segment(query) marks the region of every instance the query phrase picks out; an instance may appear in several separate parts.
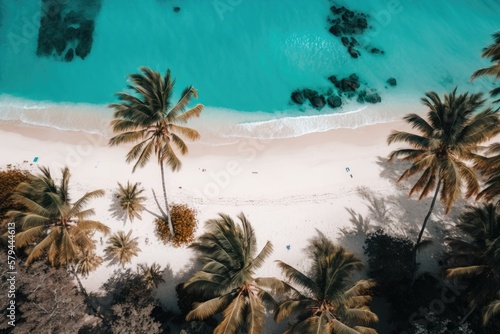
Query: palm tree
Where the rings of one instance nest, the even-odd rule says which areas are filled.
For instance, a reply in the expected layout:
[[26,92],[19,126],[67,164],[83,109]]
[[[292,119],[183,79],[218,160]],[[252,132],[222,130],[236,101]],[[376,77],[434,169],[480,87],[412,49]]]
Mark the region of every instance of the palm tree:
[[133,256],[137,256],[141,249],[138,246],[137,238],[131,238],[132,229],[126,235],[124,231],[119,231],[111,236],[107,241],[108,246],[104,250],[106,254],[107,260],[111,260],[113,262],[117,262],[124,267],[126,263],[130,263]]
[[204,267],[184,284],[184,288],[191,294],[204,301],[195,304],[186,317],[188,321],[205,319],[222,311],[223,321],[215,328],[214,333],[237,333],[241,327],[245,328],[247,333],[262,333],[265,313],[265,306],[274,306],[274,299],[258,284],[258,280],[254,276],[254,271],[263,265],[265,258],[269,256],[273,249],[269,240],[257,255],[256,237],[255,233],[250,223],[242,213],[238,217],[242,225],[237,224],[228,216],[220,213],[220,218],[206,221],[206,231],[197,242],[189,246],[199,253],[199,259]]
[[72,265],[79,261],[82,255],[93,250],[96,246],[92,236],[96,230],[108,235],[110,229],[100,222],[87,219],[94,214],[94,210],[85,208],[89,200],[104,196],[104,190],[97,190],[89,192],[73,203],[70,198],[69,191],[70,172],[66,166],[62,171],[62,178],[57,185],[48,168],[40,167],[41,174],[29,176],[30,180],[19,185],[14,196],[21,203],[26,207],[27,211],[10,211],[8,215],[21,226],[22,231],[16,234],[16,246],[20,248],[27,247],[29,254],[26,260],[27,265],[46,254],[52,266]]
[[158,287],[158,285],[166,282],[162,276],[163,272],[160,265],[155,262],[150,266],[143,264],[138,264],[138,271],[146,285],[146,288],[149,289]]
[[[488,75],[489,76],[494,76],[495,80],[500,78],[500,31],[493,34],[494,43],[483,49],[481,56],[484,58],[490,58],[490,60],[493,64],[489,67],[480,69],[474,72],[471,78],[473,80],[480,76]],[[500,94],[500,87],[497,87],[490,91],[492,97],[496,96]],[[499,100],[493,102],[500,102],[500,98]]]
[[[362,262],[356,257],[342,248],[334,245],[332,241],[322,235],[312,239],[308,248],[308,255],[313,262],[310,271],[306,274],[281,261],[277,261],[279,266],[290,283],[284,283],[285,289],[293,292],[292,297],[281,302],[276,309],[274,315],[276,321],[280,322],[286,318],[292,317],[289,328],[284,332],[288,334],[331,333],[355,333],[368,334],[377,333],[374,329],[366,327],[378,321],[378,317],[366,305],[371,301],[371,297],[365,293],[374,286],[373,281],[365,280],[356,281],[353,285],[352,276],[363,268]],[[292,283],[300,286],[304,293],[292,287]]]
[[164,164],[168,165],[172,171],[178,171],[181,167],[181,162],[176,153],[174,147],[182,155],[187,153],[188,149],[181,136],[194,140],[199,139],[199,133],[193,129],[180,125],[185,123],[193,117],[199,117],[204,105],[198,104],[193,109],[185,110],[190,101],[191,97],[197,98],[197,91],[191,86],[184,89],[178,102],[172,107],[170,102],[176,80],[171,80],[170,69],[163,78],[160,73],[145,67],[140,68],[141,73],[129,75],[132,84],[128,87],[133,90],[133,94],[121,92],[117,94],[120,103],[109,105],[115,110],[114,119],[111,123],[113,131],[118,134],[108,141],[111,146],[128,143],[136,143],[127,155],[126,161],[129,163],[135,161],[133,172],[139,167],[144,167],[149,161],[153,152],[160,167],[166,214],[160,209],[168,221],[172,236],[174,236],[174,231],[170,216],[165,183]]
[[455,89],[449,94],[445,94],[443,102],[435,92],[425,93],[426,97],[422,99],[424,105],[428,107],[427,120],[416,114],[409,114],[403,118],[420,134],[397,131],[392,132],[388,138],[388,144],[403,142],[409,144],[411,148],[398,149],[389,154],[389,162],[396,158],[413,163],[400,177],[398,182],[420,173],[419,178],[410,191],[410,196],[416,192],[420,192],[419,200],[425,197],[434,189],[434,195],[428,212],[425,218],[416,243],[415,248],[419,246],[422,237],[438,196],[445,209],[447,214],[451,208],[453,203],[460,197],[462,186],[466,189],[465,197],[469,197],[479,192],[479,185],[475,171],[466,164],[476,157],[475,153],[478,149],[478,145],[493,137],[498,131],[498,118],[497,111],[490,108],[478,112],[484,103],[481,93],[457,95]]
[[75,268],[77,273],[82,273],[80,274],[84,277],[88,277],[89,273],[95,270],[101,265],[103,261],[102,257],[98,256],[93,252],[89,251],[85,251],[76,264]]
[[447,242],[452,250],[449,261],[451,268],[446,271],[447,278],[465,280],[470,283],[468,292],[470,312],[483,306],[483,324],[487,325],[494,315],[500,314],[500,217],[494,204],[490,203],[475,207],[469,207],[467,211],[463,213],[457,226],[468,238],[447,238]]
[[477,199],[483,199],[489,202],[497,199],[500,194],[500,143],[492,143],[485,152],[487,156],[486,157],[478,156],[475,167],[479,169],[484,177],[486,178],[485,183],[485,188],[478,194]]
[[119,189],[118,190],[118,197],[120,206],[127,214],[127,215],[132,223],[135,217],[141,220],[142,218],[140,213],[146,209],[142,203],[146,200],[146,197],[140,195],[144,192],[144,188],[140,188],[138,183],[131,184],[128,180],[126,187],[118,182]]

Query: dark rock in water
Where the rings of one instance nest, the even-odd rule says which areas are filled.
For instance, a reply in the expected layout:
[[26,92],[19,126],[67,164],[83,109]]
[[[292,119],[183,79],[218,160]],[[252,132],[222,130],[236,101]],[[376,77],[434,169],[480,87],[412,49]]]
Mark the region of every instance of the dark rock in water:
[[75,52],[76,55],[83,59],[90,53],[92,45],[93,40],[94,22],[90,20],[85,20],[87,21],[82,22],[80,26],[80,33],[78,46],[76,47]]
[[324,96],[320,95],[316,95],[318,96],[314,96],[311,98],[309,100],[312,106],[317,109],[322,109],[325,105],[326,104]]
[[179,7],[175,7],[174,6],[173,11],[177,13],[179,12],[181,8]]
[[367,94],[364,98],[365,101],[369,103],[376,104],[374,103],[379,103],[381,102],[381,98],[379,94],[375,92],[373,93]]
[[302,91],[298,90],[292,92],[291,97],[292,101],[297,104],[301,105],[304,103],[305,99],[304,95],[303,95]]
[[64,18],[64,22],[69,25],[74,25],[79,24],[79,23],[81,19],[79,14],[74,11],[70,11],[69,14],[68,12]]
[[302,91],[302,92],[305,98],[310,99],[314,98],[312,97],[317,97],[319,95],[317,91],[310,89],[307,88]]
[[350,22],[351,20],[354,16],[354,12],[350,10],[346,9],[342,15],[342,20],[346,22]]
[[357,82],[359,82],[359,77],[354,73],[350,75],[349,78],[351,80]]
[[329,32],[335,36],[341,38],[342,44],[346,47],[348,52],[352,58],[358,58],[361,54],[359,50],[354,49],[355,46],[359,45],[358,41],[351,36],[356,35],[362,35],[370,26],[368,20],[368,15],[364,13],[350,10],[343,6],[341,7],[333,6],[329,7],[333,14],[333,18],[328,18],[328,21],[332,23],[331,27],[329,28]]
[[65,61],[67,62],[71,62],[73,60],[74,56],[74,51],[71,47],[67,52],[64,58]]
[[332,108],[337,108],[341,106],[342,105],[342,101],[340,97],[338,96],[329,96],[327,100],[328,105]]
[[392,77],[388,79],[387,82],[390,86],[394,86],[393,87],[397,85],[397,82],[395,78]]
[[370,51],[372,54],[382,54],[385,53],[381,50],[377,48],[371,48]]
[[368,23],[366,19],[367,18],[361,17],[357,19],[355,24],[358,29],[364,30],[368,28]]
[[331,87],[327,89],[326,94],[327,95],[329,96],[333,94],[333,90]]
[[359,57],[360,56],[360,52],[353,47],[351,46],[348,47],[348,52],[352,58],[356,58],[355,59]]
[[341,24],[341,20],[340,18],[336,18],[338,19],[330,20],[330,21],[332,25],[337,25]]
[[333,6],[329,8],[331,9],[329,10],[331,10],[333,14],[338,15],[344,12],[347,9],[344,6],[340,7]]
[[58,55],[62,55],[62,54],[66,48],[67,44],[64,34],[62,32],[57,35],[53,37],[53,45]]
[[357,99],[356,99],[358,103],[363,103],[366,101],[364,100],[366,96],[366,90],[361,90],[358,94]]
[[340,25],[336,24],[337,25],[333,25],[329,30],[329,32],[338,37],[343,33],[342,27]]
[[94,27],[94,18],[100,9],[100,1],[85,1],[85,6],[81,7],[77,7],[70,5],[70,1],[41,0],[42,14],[38,35],[37,55],[42,56],[52,56],[61,61],[70,61],[76,56],[84,58],[89,54],[92,46]]
[[348,78],[344,78],[336,83],[335,86],[342,92],[352,92],[356,91],[359,87],[360,86],[358,81],[357,80],[353,80]]
[[40,27],[38,33],[37,50],[36,52],[38,56],[46,56],[51,55],[56,43],[60,54],[63,52],[66,46],[65,44],[64,37],[60,37],[63,33],[61,31],[61,22],[62,18],[61,13],[61,6],[52,6],[52,5],[47,8],[48,10],[40,20]]
[[334,84],[335,86],[338,81],[337,77],[334,75],[330,75],[332,76],[328,77],[328,80]]
[[72,27],[68,27],[66,30],[66,35],[65,33],[66,39],[67,41],[71,41],[79,39],[80,33],[79,29]]

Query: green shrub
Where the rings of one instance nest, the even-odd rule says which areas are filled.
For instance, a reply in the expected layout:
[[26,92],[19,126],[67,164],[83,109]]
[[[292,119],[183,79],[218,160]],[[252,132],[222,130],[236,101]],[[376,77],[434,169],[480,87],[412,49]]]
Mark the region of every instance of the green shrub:
[[170,240],[170,231],[167,219],[165,218],[159,218],[155,219],[156,228],[156,232],[159,238],[165,242],[170,241],[177,247],[185,244],[189,244],[194,241],[194,234],[196,230],[198,222],[195,210],[184,204],[177,204],[172,206],[170,213],[175,235],[173,239]]

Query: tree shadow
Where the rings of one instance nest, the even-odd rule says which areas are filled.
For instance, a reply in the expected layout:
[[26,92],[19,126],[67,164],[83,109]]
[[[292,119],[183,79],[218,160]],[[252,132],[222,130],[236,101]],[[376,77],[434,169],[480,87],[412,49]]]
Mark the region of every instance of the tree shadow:
[[127,221],[128,216],[126,211],[121,207],[120,203],[120,199],[118,194],[115,190],[111,195],[112,196],[111,203],[110,207],[108,211],[111,213],[111,217],[117,220],[122,221],[123,221],[123,225],[125,225]]
[[163,271],[162,277],[166,282],[158,285],[154,292],[155,297],[159,299],[163,307],[173,311],[176,313],[181,314],[177,304],[177,299],[176,286],[180,283],[184,283],[198,271],[202,269],[202,265],[193,257],[189,259],[187,264],[175,274],[169,264],[167,265]]
[[108,252],[106,252],[103,258],[106,263],[106,267],[111,267],[116,265],[119,266],[120,269],[124,269],[124,266],[121,265],[118,258],[112,254]]
[[[392,236],[406,238],[415,242],[422,225],[425,216],[431,204],[432,198],[427,198],[420,200],[408,196],[409,188],[396,189],[393,194],[386,196],[379,195],[367,188],[361,186],[357,191],[367,205],[368,213],[365,217],[351,208],[346,208],[350,215],[351,228],[340,228],[341,235],[338,240],[343,246],[360,255],[365,259],[363,246],[368,234],[380,228]],[[441,265],[441,259],[446,250],[444,239],[455,233],[455,224],[462,209],[468,202],[461,198],[454,205],[450,212],[446,215],[445,208],[437,201],[424,233],[424,240],[430,240],[431,244],[419,251],[418,259],[422,263],[420,271],[438,272]],[[399,169],[393,169],[396,173]]]
[[376,164],[382,169],[379,175],[383,178],[390,180],[396,183],[405,170],[407,170],[412,164],[409,162],[399,160],[395,160],[391,162],[388,161],[387,157],[378,156],[376,160]]

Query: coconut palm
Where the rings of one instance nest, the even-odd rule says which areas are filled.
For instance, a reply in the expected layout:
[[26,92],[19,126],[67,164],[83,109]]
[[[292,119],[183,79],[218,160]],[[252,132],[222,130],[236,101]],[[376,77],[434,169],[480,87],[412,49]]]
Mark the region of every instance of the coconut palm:
[[95,270],[101,265],[103,261],[102,257],[98,256],[93,252],[89,251],[85,251],[79,258],[78,262],[76,264],[75,268],[77,273],[79,273],[84,277],[88,277],[89,273]]
[[[356,333],[367,334],[378,333],[372,328],[368,327],[378,321],[378,317],[366,306],[372,299],[366,292],[374,286],[374,282],[367,280],[361,280],[353,283],[352,276],[363,268],[362,262],[356,257],[342,248],[334,245],[332,241],[321,235],[312,239],[307,250],[309,257],[312,261],[312,266],[308,273],[304,273],[281,261],[276,261],[289,282],[284,284],[293,292],[292,296],[279,304],[274,313],[275,321],[280,322],[286,318],[290,318],[289,327],[284,333],[290,334],[329,333]],[[293,284],[301,287],[299,289],[293,288]]]
[[128,181],[126,186],[124,186],[118,182],[119,187],[117,196],[118,196],[120,206],[126,213],[132,223],[134,218],[142,219],[141,215],[140,213],[146,209],[142,203],[146,200],[146,197],[140,195],[144,192],[144,188],[140,188],[139,183],[132,184]]
[[478,194],[477,199],[483,199],[487,201],[491,201],[498,200],[498,196],[500,195],[500,143],[492,143],[485,152],[487,157],[478,157],[475,167],[479,169],[482,173],[483,177],[485,177],[485,186],[483,190]]
[[500,314],[500,217],[494,204],[490,203],[468,208],[467,212],[463,213],[457,226],[466,236],[466,238],[447,238],[447,242],[452,251],[448,262],[452,267],[446,271],[447,279],[461,279],[469,282],[468,296],[471,311],[483,307],[483,321],[485,325],[496,315]]
[[87,204],[91,199],[104,196],[104,190],[97,190],[89,192],[74,202],[70,200],[69,189],[70,173],[68,167],[62,168],[62,177],[59,183],[54,180],[48,168],[40,167],[41,174],[29,176],[30,180],[19,185],[14,196],[21,203],[26,207],[27,211],[10,211],[8,215],[21,226],[22,231],[16,234],[16,246],[20,248],[26,247],[29,252],[26,262],[27,264],[47,254],[50,262],[53,266],[72,265],[79,261],[80,257],[87,252],[91,252],[96,246],[92,236],[96,230],[105,234],[109,233],[109,228],[100,222],[87,219],[94,214],[94,210],[85,208]]
[[[480,76],[493,76],[495,80],[500,78],[500,31],[493,34],[494,43],[483,49],[481,56],[484,58],[489,58],[492,63],[490,67],[483,68],[478,70],[472,75],[471,79],[473,80]],[[497,87],[490,91],[492,97],[496,96],[500,94],[500,87]],[[499,102],[500,100],[496,100],[495,102]]]
[[142,66],[139,73],[130,75],[132,94],[122,92],[117,94],[120,103],[109,105],[115,110],[114,119],[111,123],[113,131],[116,135],[110,139],[109,144],[113,146],[121,144],[136,143],[127,154],[126,162],[135,162],[133,172],[139,167],[144,167],[149,161],[153,153],[160,167],[166,213],[160,208],[168,221],[172,236],[174,236],[174,231],[170,216],[165,184],[164,163],[173,171],[178,171],[181,167],[181,162],[177,154],[185,155],[188,149],[182,137],[194,140],[199,139],[199,133],[193,129],[183,126],[190,118],[199,117],[204,105],[198,104],[193,109],[185,110],[190,101],[191,97],[197,97],[197,91],[191,86],[185,88],[176,104],[172,106],[171,99],[176,80],[171,80],[170,69],[163,78],[160,73]]
[[160,265],[155,262],[150,267],[146,264],[138,264],[138,271],[146,285],[146,288],[149,289],[158,287],[158,285],[166,282],[162,276],[163,272]]
[[131,238],[132,229],[126,235],[124,231],[119,231],[111,236],[107,241],[108,246],[104,250],[106,254],[106,260],[110,260],[113,262],[118,262],[123,268],[126,264],[131,262],[133,256],[137,256],[140,251],[137,240],[138,238]]
[[237,224],[228,216],[220,213],[220,218],[206,221],[206,231],[195,244],[189,246],[199,253],[199,260],[204,267],[183,285],[186,291],[203,302],[195,303],[192,310],[187,315],[186,320],[201,320],[222,312],[223,320],[215,329],[213,333],[237,333],[240,328],[245,328],[246,333],[262,333],[265,313],[265,306],[274,306],[274,301],[270,294],[261,287],[254,275],[254,271],[263,265],[265,258],[269,256],[273,250],[272,245],[269,241],[265,244],[261,251],[257,254],[256,238],[255,233],[250,223],[243,214],[238,215],[241,225]]
[[449,94],[445,94],[442,101],[436,92],[426,93],[422,101],[429,110],[427,114],[427,120],[416,114],[409,114],[403,118],[420,134],[397,131],[392,132],[388,138],[388,144],[400,142],[409,144],[410,148],[398,149],[389,154],[389,161],[398,158],[404,161],[411,162],[411,166],[400,176],[399,181],[419,174],[418,180],[410,190],[410,196],[414,193],[420,193],[419,200],[427,196],[434,190],[434,195],[428,212],[425,218],[416,243],[418,247],[438,196],[447,214],[455,201],[460,197],[462,188],[466,189],[465,198],[478,193],[479,185],[475,171],[467,163],[476,157],[475,153],[478,149],[478,145],[493,137],[498,131],[498,118],[497,111],[490,108],[479,111],[485,102],[481,93],[471,94],[466,93],[457,95],[455,89]]

